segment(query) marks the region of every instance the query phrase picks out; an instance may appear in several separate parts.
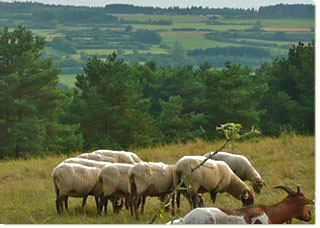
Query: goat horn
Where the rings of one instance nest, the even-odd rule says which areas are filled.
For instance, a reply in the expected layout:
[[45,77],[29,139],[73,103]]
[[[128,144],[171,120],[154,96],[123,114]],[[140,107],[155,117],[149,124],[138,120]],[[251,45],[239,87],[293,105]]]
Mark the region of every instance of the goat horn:
[[297,185],[297,192],[300,193],[301,193],[301,186],[299,185]]
[[275,189],[281,189],[285,191],[290,195],[290,194],[294,194],[295,192],[290,188],[286,186],[276,186],[272,188]]

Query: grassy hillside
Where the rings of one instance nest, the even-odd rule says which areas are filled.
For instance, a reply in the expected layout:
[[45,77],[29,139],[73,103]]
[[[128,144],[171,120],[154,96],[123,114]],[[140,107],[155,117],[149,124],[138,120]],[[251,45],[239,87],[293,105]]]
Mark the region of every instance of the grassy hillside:
[[[114,215],[109,205],[109,215],[97,216],[93,197],[88,198],[86,214],[82,215],[79,214],[81,199],[71,198],[69,203],[70,215],[57,216],[55,206],[55,197],[51,177],[52,169],[68,156],[56,156],[58,157],[35,158],[27,160],[0,161],[0,180],[0,224],[85,224],[91,224],[147,223],[153,216],[159,205],[159,200],[155,198],[147,198],[145,213],[138,222],[131,218],[129,211],[124,209],[119,214]],[[280,190],[273,190],[272,187],[276,185],[286,185],[296,189],[296,185],[300,184],[303,192],[307,198],[315,199],[315,138],[310,136],[284,135],[279,138],[267,138],[243,142],[234,142],[224,151],[246,155],[269,186],[263,189],[260,195],[255,194],[255,204],[272,205],[285,197],[286,193]],[[169,145],[146,149],[134,149],[133,152],[137,153],[143,160],[161,162],[172,164],[185,155],[201,155],[218,148],[224,142],[208,143],[200,140],[193,143]],[[218,195],[215,207],[238,208],[242,207],[241,203],[225,193]],[[182,198],[181,216],[185,215],[190,210],[185,198]],[[164,223],[173,218],[167,211],[156,223]],[[212,207],[211,202],[207,194],[205,206]],[[292,223],[304,223],[294,219]],[[314,224],[315,220],[313,214],[313,219],[309,223]],[[311,208],[314,214],[314,207]]]

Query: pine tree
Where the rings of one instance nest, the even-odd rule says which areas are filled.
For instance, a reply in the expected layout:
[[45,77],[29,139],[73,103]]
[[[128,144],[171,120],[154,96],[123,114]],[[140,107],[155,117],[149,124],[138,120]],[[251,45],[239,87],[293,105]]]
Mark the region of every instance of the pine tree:
[[306,45],[299,43],[298,44],[289,49],[288,58],[277,59],[271,64],[266,64],[260,67],[256,72],[257,76],[261,78],[269,84],[269,90],[264,96],[261,102],[260,107],[267,110],[262,119],[262,126],[266,134],[276,135],[283,129],[291,128],[300,133],[304,133],[307,132],[313,134],[315,127],[315,57],[315,47],[313,42]]
[[[60,150],[67,149],[63,146],[63,140],[59,142],[52,140],[52,136],[49,132],[53,133],[52,126],[56,127],[55,132],[62,130],[70,130],[59,126],[58,120],[59,104],[63,96],[57,87],[59,69],[52,67],[51,59],[41,59],[41,52],[45,43],[44,39],[34,35],[23,26],[20,26],[10,33],[7,26],[0,33],[0,157],[9,156],[22,157],[44,153],[49,151],[54,145],[61,144]],[[48,140],[52,141],[48,146]]]
[[126,64],[123,59],[117,60],[117,55],[114,53],[109,55],[106,61],[101,60],[95,57],[89,59],[83,73],[78,75],[76,85],[79,89],[75,91],[75,96],[69,111],[69,118],[72,123],[80,123],[80,131],[84,136],[86,148],[107,148],[120,149],[138,145],[143,146],[150,143],[152,130],[150,128],[152,121],[148,113],[150,106],[150,100],[142,98],[142,88],[139,82],[137,74],[136,76],[131,67]]
[[232,64],[226,61],[225,66],[222,70],[217,69],[206,71],[205,78],[205,99],[203,104],[206,122],[205,126],[209,131],[210,137],[215,137],[216,127],[226,122],[241,123],[244,129],[251,129],[251,126],[258,127],[261,115],[264,113],[264,109],[257,109],[262,95],[267,89],[267,85],[261,81],[258,77],[251,73],[249,69],[238,64]]

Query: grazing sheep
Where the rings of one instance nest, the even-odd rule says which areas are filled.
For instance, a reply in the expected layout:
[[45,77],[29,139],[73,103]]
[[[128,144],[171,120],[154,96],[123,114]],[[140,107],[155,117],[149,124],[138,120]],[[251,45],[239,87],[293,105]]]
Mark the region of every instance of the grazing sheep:
[[94,151],[90,154],[101,154],[101,155],[115,158],[117,163],[121,163],[134,164],[142,161],[135,153],[131,152],[120,151],[104,150],[98,150]]
[[[256,193],[260,193],[262,187],[267,185],[266,184],[262,179],[260,175],[245,156],[241,155],[233,154],[225,152],[219,152],[217,153],[211,157],[211,159],[226,162],[236,175],[243,181],[249,180],[252,184],[253,188]],[[210,152],[204,155],[204,156],[208,157],[209,156],[215,152]]]
[[183,217],[169,222],[166,224],[268,224],[269,220],[268,216],[264,213],[260,215],[245,216],[241,215],[234,215],[226,213],[220,209],[218,208],[196,208]]
[[[141,162],[134,165],[129,171],[128,177],[129,179],[129,191],[131,195],[131,213],[133,216],[132,207],[133,206],[137,221],[139,218],[139,214],[138,209],[139,203],[141,196],[152,196],[150,197],[159,196],[162,203],[165,199],[165,196],[173,190],[173,179],[174,165],[167,165],[161,162],[157,163],[149,162]],[[172,200],[172,206],[174,209],[174,200]],[[173,208],[172,211],[174,213]]]
[[[125,164],[115,163],[102,168],[102,169],[99,176],[99,182],[103,187],[103,192],[101,198],[101,205],[106,205],[105,208],[106,208],[108,201],[108,199],[111,199],[116,200],[121,197],[125,197],[127,202],[128,200],[130,195],[129,190],[128,175],[129,169],[133,167],[133,165],[131,164]],[[107,214],[107,212],[105,209],[105,214]],[[101,207],[100,210],[101,212]]]
[[98,182],[98,177],[101,169],[94,167],[90,167],[79,164],[73,163],[61,163],[56,167],[55,167],[52,173],[52,176],[57,197],[56,201],[56,205],[57,213],[61,214],[63,202],[65,202],[65,207],[68,212],[68,197],[81,197],[84,199],[82,203],[81,211],[83,211],[84,206],[89,195],[94,195],[98,212],[99,214],[99,198],[102,191],[102,186]]
[[[217,193],[222,192],[228,192],[237,199],[241,200],[244,206],[253,205],[254,199],[253,194],[248,186],[237,176],[234,173],[230,168],[225,162],[221,161],[207,160],[205,164],[194,171],[185,181],[185,185],[188,186],[188,191],[191,197],[191,201],[193,202],[193,207],[196,208],[196,194],[199,192],[203,193],[206,192],[210,192],[211,198],[214,204],[216,200]],[[177,186],[183,177],[191,172],[191,168],[195,167],[205,160],[207,158],[203,156],[184,156],[177,162],[175,166],[174,179],[174,186]]]
[[83,165],[91,167],[95,167],[101,169],[106,165],[108,165],[113,164],[113,163],[101,161],[91,160],[77,157],[75,158],[69,158],[63,161],[65,163],[74,163]]
[[[118,163],[114,163],[98,161],[85,159],[76,157],[77,158],[69,158],[63,161],[65,163],[75,163],[87,166],[94,167],[101,169],[106,166],[106,167],[115,164],[120,164]],[[118,204],[118,200],[120,199],[114,198],[113,197],[112,202],[114,212],[118,212],[122,207],[122,204]],[[101,199],[100,197],[100,207],[99,212],[101,213],[103,206],[105,207],[105,213],[107,213],[107,202],[104,203],[106,204],[101,204],[102,197]],[[82,200],[86,200],[85,198]],[[85,202],[84,205],[85,207]]]
[[118,162],[117,161],[114,157],[105,156],[100,154],[84,153],[77,156],[77,158],[81,158],[90,160],[99,161],[114,163]]

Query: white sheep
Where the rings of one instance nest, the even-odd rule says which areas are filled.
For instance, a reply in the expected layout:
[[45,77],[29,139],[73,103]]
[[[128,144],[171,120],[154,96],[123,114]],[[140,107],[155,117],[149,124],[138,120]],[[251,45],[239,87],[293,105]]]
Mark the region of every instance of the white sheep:
[[[75,163],[87,166],[94,167],[101,169],[108,166],[115,164],[117,164],[122,165],[118,163],[114,163],[99,161],[91,160],[75,157],[77,158],[69,158],[63,161],[65,163]],[[121,209],[122,205],[121,203],[119,206],[118,201],[120,199],[116,198],[113,198],[112,201],[113,208],[114,212],[118,212]],[[103,206],[105,207],[105,214],[107,214],[107,205],[108,201],[101,202],[102,200],[102,195],[100,198],[100,206],[98,210],[98,213],[101,213]],[[125,178],[126,180],[127,178],[127,174]],[[85,201],[86,199],[84,198],[83,200]],[[85,206],[85,202],[84,205],[82,206]],[[127,164],[122,164],[125,165]]]
[[[136,219],[139,219],[139,214],[138,209],[139,203],[141,196],[159,196],[162,203],[165,199],[165,196],[173,190],[173,179],[174,165],[167,165],[161,162],[157,163],[151,162],[141,162],[134,165],[129,171],[128,177],[129,179],[129,191],[131,195],[131,215],[132,213],[132,205],[134,208]],[[172,207],[173,206],[174,200],[172,200]]]
[[81,211],[83,211],[84,206],[89,195],[94,195],[96,201],[97,211],[99,208],[99,198],[102,191],[102,186],[98,182],[98,177],[100,172],[100,168],[85,166],[80,164],[72,163],[65,163],[63,162],[53,169],[52,175],[55,191],[57,196],[56,203],[56,207],[58,214],[61,214],[63,202],[65,202],[65,207],[68,212],[68,197],[81,197],[84,199],[82,203]]
[[264,213],[261,215],[255,216],[246,216],[246,219],[244,216],[240,215],[236,215],[228,214],[224,212],[218,208],[196,208],[187,214],[182,218],[177,219],[169,222],[166,224],[258,224],[256,223],[263,224],[268,224],[269,220],[268,216]]
[[[103,192],[101,198],[101,204],[107,206],[108,200],[109,199],[113,200],[113,201],[117,202],[116,200],[119,198],[126,197],[126,203],[129,199],[130,194],[129,191],[128,175],[129,169],[133,167],[133,164],[128,164],[114,163],[112,164],[104,167],[101,171],[99,177],[99,182],[103,187]],[[104,212],[107,213],[107,211]]]
[[65,163],[73,163],[80,164],[91,167],[95,167],[101,169],[105,166],[107,165],[114,164],[109,162],[99,161],[86,159],[84,158],[76,157],[74,158],[69,158],[63,161]]
[[[253,188],[256,193],[260,193],[262,187],[267,185],[266,184],[262,179],[260,175],[245,156],[236,154],[233,154],[225,152],[219,152],[214,155],[210,158],[212,159],[226,162],[233,171],[241,180],[245,181],[247,180],[251,182]],[[204,155],[204,156],[208,157],[209,156],[215,152],[210,152]]]
[[100,154],[104,156],[113,157],[116,161],[117,163],[121,163],[134,164],[142,161],[135,153],[131,152],[120,151],[104,150],[97,150],[95,151],[94,151],[90,154]]
[[[254,201],[254,197],[249,187],[237,176],[234,173],[226,163],[222,161],[215,161],[210,159],[205,162],[205,164],[194,171],[185,181],[185,187],[186,185],[195,209],[196,205],[196,194],[199,192],[203,193],[206,192],[210,192],[211,198],[213,203],[215,203],[217,193],[222,192],[228,192],[237,199],[241,200],[244,205],[252,205]],[[195,167],[201,163],[207,157],[201,156],[184,156],[177,162],[175,166],[174,179],[174,186],[177,186],[182,178],[186,175],[190,173],[191,169]]]
[[100,154],[84,153],[79,155],[78,154],[77,158],[81,158],[90,160],[99,161],[114,163],[118,162],[117,161],[114,157],[105,156]]

